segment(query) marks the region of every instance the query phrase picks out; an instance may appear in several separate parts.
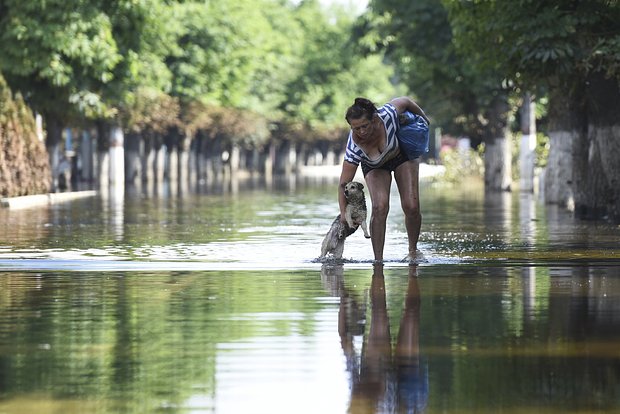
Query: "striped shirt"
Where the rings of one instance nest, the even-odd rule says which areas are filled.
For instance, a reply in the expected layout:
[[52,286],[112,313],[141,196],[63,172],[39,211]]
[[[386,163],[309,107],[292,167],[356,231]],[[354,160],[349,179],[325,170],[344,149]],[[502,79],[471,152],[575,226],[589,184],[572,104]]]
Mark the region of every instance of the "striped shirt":
[[382,165],[396,156],[400,153],[396,132],[399,126],[398,119],[398,114],[396,108],[390,103],[388,103],[378,109],[378,114],[384,125],[386,133],[386,145],[383,151],[378,158],[372,159],[354,142],[352,129],[349,133],[345,153],[345,160],[357,166],[362,162],[372,168],[377,168],[382,166]]

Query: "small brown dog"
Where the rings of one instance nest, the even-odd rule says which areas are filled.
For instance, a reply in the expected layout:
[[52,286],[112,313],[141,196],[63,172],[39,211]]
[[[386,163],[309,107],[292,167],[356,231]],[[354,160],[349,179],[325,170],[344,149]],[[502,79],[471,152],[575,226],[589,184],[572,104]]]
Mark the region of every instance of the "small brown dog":
[[347,182],[344,187],[344,192],[347,202],[345,213],[346,224],[341,222],[341,218],[340,214],[336,217],[324,239],[322,245],[320,258],[325,258],[329,255],[336,259],[341,259],[344,248],[344,242],[347,237],[355,232],[360,225],[366,238],[371,238],[366,225],[367,208],[362,184],[357,182]]

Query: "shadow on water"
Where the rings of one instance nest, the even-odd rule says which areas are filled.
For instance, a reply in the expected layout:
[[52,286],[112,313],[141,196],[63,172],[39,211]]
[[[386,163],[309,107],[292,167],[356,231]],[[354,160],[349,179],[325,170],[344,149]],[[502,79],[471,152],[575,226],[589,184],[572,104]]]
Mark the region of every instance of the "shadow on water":
[[232,187],[201,188],[181,195],[164,189],[111,194],[43,208],[0,212],[0,413],[244,413],[379,413],[402,412],[447,413],[620,413],[620,228],[601,222],[578,222],[556,207],[541,205],[532,195],[485,194],[479,186],[458,188],[424,184],[421,193],[424,219],[420,247],[427,260],[414,267],[400,261],[407,251],[407,240],[395,190],[389,218],[385,266],[372,267],[370,243],[358,232],[347,239],[344,259],[339,263],[317,262],[322,239],[337,212],[334,180],[299,180],[276,181],[269,186],[251,181]]

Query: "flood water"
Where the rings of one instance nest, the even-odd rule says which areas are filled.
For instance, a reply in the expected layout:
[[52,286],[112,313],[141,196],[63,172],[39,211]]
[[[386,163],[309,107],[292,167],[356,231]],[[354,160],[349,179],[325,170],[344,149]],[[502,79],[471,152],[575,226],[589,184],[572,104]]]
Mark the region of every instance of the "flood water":
[[275,182],[271,185],[241,183],[233,189],[206,188],[183,195],[170,195],[168,191],[128,191],[123,195],[109,194],[52,206],[19,210],[0,209],[0,413],[393,413],[620,413],[620,227],[604,223],[575,221],[563,210],[539,204],[533,197],[516,194],[485,195],[480,186],[445,187],[423,183],[421,197],[424,218],[420,246],[427,260],[414,267],[400,261],[408,253],[403,221],[395,191],[389,218],[385,266],[373,266],[370,243],[359,230],[346,241],[343,263],[317,262],[321,241],[337,211],[334,179],[300,179]]

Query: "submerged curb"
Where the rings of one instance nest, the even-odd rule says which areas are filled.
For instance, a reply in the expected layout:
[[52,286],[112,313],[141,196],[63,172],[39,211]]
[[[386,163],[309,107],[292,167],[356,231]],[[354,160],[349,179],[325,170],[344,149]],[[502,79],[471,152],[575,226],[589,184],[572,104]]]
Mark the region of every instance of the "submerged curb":
[[4,198],[0,199],[0,206],[4,208],[19,209],[54,204],[97,195],[97,191],[90,190],[88,191],[83,191],[60,193],[52,193],[13,197]]

